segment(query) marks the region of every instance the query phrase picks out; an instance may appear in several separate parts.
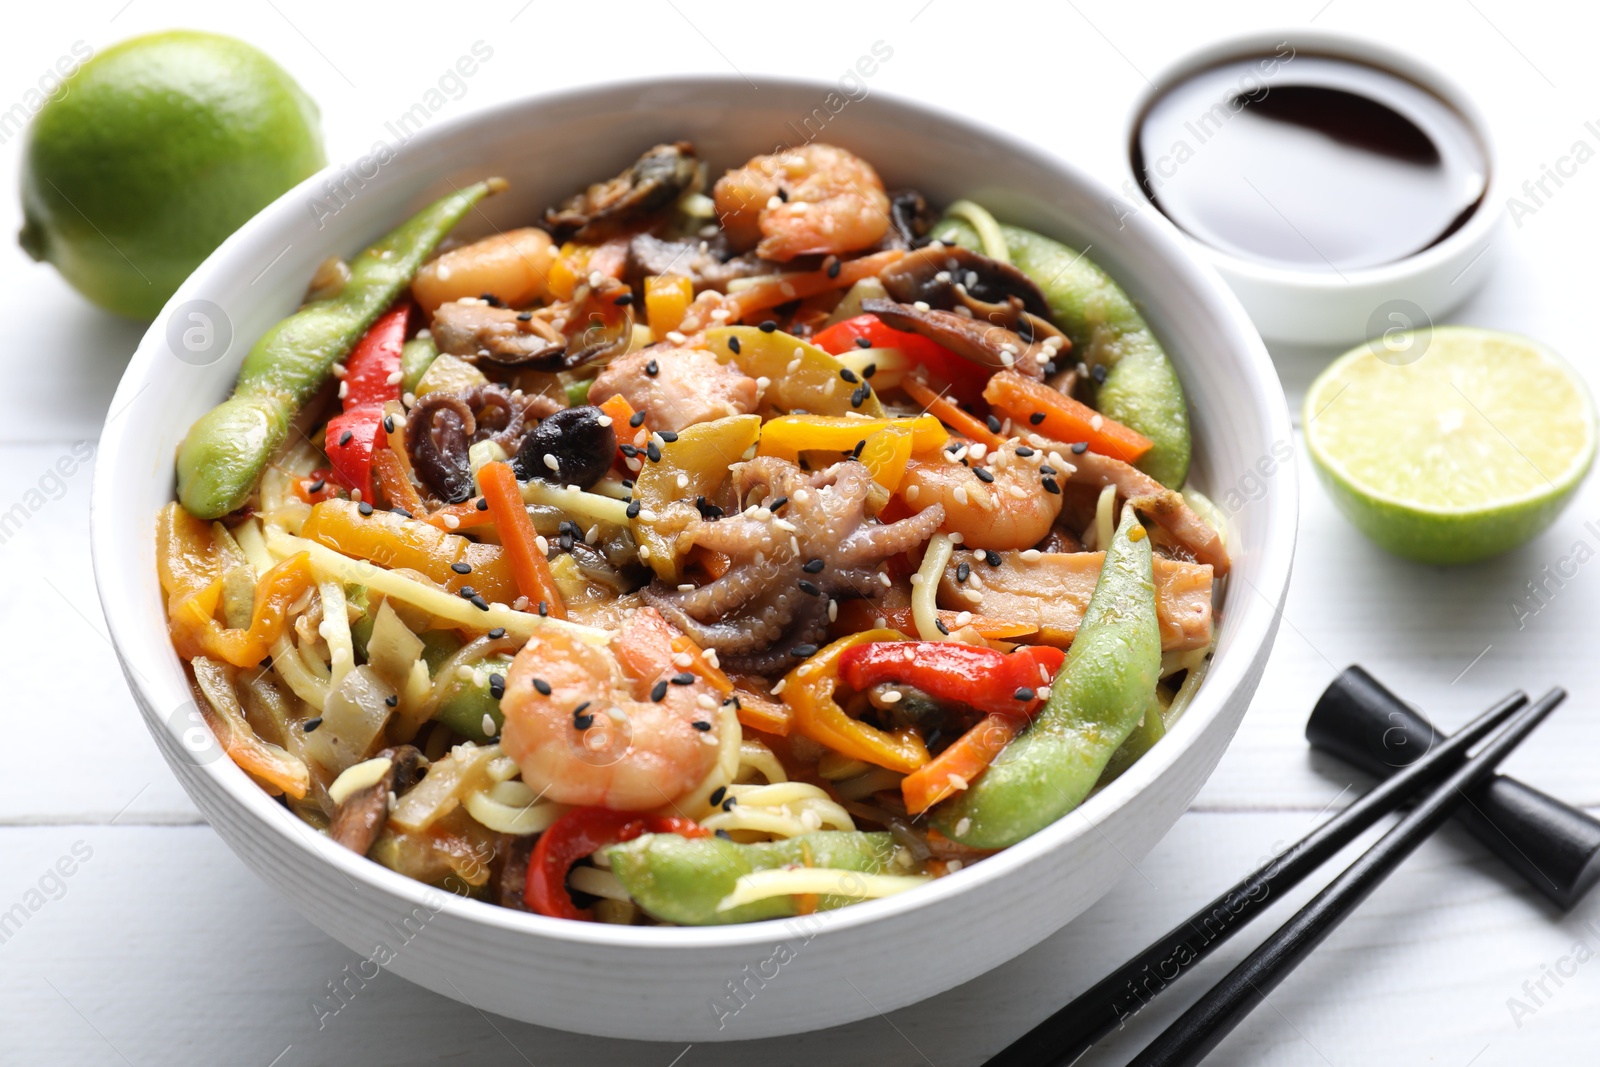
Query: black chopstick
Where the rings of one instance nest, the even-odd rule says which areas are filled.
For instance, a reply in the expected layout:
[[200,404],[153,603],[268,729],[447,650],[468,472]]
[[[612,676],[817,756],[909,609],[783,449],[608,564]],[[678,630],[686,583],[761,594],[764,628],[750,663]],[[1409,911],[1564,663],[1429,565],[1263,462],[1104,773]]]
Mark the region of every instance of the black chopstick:
[[1362,855],[1133,1059],[1128,1067],[1191,1067],[1199,1062],[1375,889],[1399,864],[1451,816],[1455,808],[1465,801],[1465,791],[1480,783],[1568,694],[1557,687],[1528,707],[1478,752],[1436,787],[1373,846]]
[[1439,746],[1359,798],[1343,811],[1283,851],[986,1062],[986,1067],[1055,1067],[1072,1063],[1088,1048],[1120,1025],[1272,903],[1388,813],[1463,763],[1468,749],[1529,701],[1527,695],[1519,691],[1505,697]]

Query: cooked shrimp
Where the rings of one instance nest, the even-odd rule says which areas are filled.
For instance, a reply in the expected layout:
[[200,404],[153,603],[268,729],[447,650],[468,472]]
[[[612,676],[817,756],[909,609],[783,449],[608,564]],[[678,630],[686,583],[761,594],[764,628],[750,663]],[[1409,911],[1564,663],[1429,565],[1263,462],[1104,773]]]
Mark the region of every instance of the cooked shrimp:
[[708,774],[717,760],[720,696],[707,681],[697,678],[685,685],[673,681],[688,677],[673,663],[672,632],[655,610],[643,607],[632,615],[609,647],[592,646],[553,629],[537,631],[513,660],[500,706],[505,719],[501,737],[502,750],[520,765],[523,780],[536,792],[561,803],[602,806],[617,810],[644,810],[659,807],[690,790]]
[[426,314],[431,316],[440,305],[466,297],[479,297],[489,293],[506,305],[520,307],[548,295],[547,279],[556,254],[550,235],[543,230],[529,227],[494,235],[444,253],[419,269],[412,284],[412,293]]
[[741,250],[754,246],[760,257],[785,262],[799,255],[853,252],[868,248],[882,240],[890,227],[889,200],[875,168],[853,154],[834,146],[813,143],[771,155],[754,157],[744,167],[729,171],[714,186],[715,209],[731,242]]
[[983,464],[973,462],[969,451],[966,456],[969,466],[960,462],[962,448],[983,451],[983,445],[958,445],[958,452],[945,451],[939,458],[914,458],[909,462],[898,492],[910,508],[918,512],[938,503],[946,509],[941,531],[961,534],[964,545],[1001,550],[1031,548],[1047,536],[1062,507],[1061,493],[1047,491],[1043,483],[1048,479],[1060,480],[1061,476],[1041,472],[1038,452],[1022,458],[1011,445],[985,455]]
[[734,364],[721,364],[711,353],[702,349],[655,344],[611,361],[594,381],[588,395],[590,404],[599,404],[613,396],[621,396],[637,411],[645,411],[652,430],[678,431],[695,424],[729,416],[755,412],[760,392],[757,381],[741,373]]

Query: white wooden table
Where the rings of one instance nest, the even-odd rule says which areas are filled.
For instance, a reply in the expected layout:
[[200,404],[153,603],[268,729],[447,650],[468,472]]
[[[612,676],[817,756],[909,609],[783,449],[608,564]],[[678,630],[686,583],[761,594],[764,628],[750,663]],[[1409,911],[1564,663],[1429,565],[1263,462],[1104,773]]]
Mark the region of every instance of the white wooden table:
[[[1309,754],[1299,732],[1316,694],[1346,664],[1358,661],[1451,727],[1510,688],[1566,684],[1574,698],[1511,762],[1511,770],[1571,801],[1600,809],[1594,604],[1600,565],[1581,568],[1520,623],[1513,607],[1576,542],[1600,550],[1600,490],[1593,481],[1552,531],[1517,553],[1471,569],[1437,570],[1390,559],[1356,535],[1305,471],[1299,557],[1278,643],[1258,696],[1222,766],[1163,844],[1084,917],[1011,964],[924,1004],[827,1032],[756,1044],[679,1046],[600,1041],[490,1018],[383,974],[319,1030],[310,1003],[354,956],[300,919],[246,872],[199,819],[148,740],[105,640],[87,555],[89,464],[57,463],[89,452],[139,327],[97,312],[9,244],[0,249],[0,373],[7,410],[0,439],[0,641],[9,697],[0,708],[0,912],[22,902],[31,917],[0,944],[0,1064],[639,1064],[975,1064],[1367,783]],[[620,75],[730,69],[835,79],[880,40],[894,50],[868,86],[928,100],[1007,127],[1117,181],[1127,104],[1169,59],[1212,38],[1289,21],[1369,34],[1439,64],[1472,89],[1497,129],[1509,190],[1584,141],[1598,149],[1593,28],[1507,0],[1415,5],[1337,0],[1234,4],[1226,14],[1187,4],[1136,10],[1100,0],[1027,8],[937,0],[785,7],[795,18],[771,24],[772,5],[671,0],[634,11],[540,0],[385,8],[382,15],[306,0],[223,5],[156,0],[17,5],[0,40],[0,113],[79,40],[99,49],[136,32],[187,25],[236,34],[268,50],[321,102],[331,157],[360,155],[478,39],[495,51],[436,119],[533,91]],[[1560,916],[1452,828],[1424,847],[1216,1053],[1214,1063],[1491,1065],[1592,1062],[1600,965],[1572,967],[1600,950],[1600,897]],[[1600,163],[1586,163],[1501,237],[1490,284],[1454,319],[1535,334],[1595,375],[1593,241],[1600,215]],[[1119,1064],[1176,1014],[1178,999],[1147,1011],[1084,1062]],[[0,122],[0,231],[16,232],[19,138]],[[1330,352],[1275,352],[1293,406]],[[1238,944],[1198,969],[1190,995],[1243,955]],[[1557,965],[1571,977],[1532,988]]]

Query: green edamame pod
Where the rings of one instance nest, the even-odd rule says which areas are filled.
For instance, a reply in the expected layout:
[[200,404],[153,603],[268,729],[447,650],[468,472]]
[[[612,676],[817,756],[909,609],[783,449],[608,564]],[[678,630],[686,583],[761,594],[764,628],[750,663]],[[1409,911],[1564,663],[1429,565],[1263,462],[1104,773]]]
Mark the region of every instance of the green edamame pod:
[[189,513],[204,519],[218,519],[245,503],[269,458],[283,442],[295,413],[319,390],[336,362],[345,357],[378,316],[392,304],[436,245],[479,200],[505,183],[493,178],[442,197],[357,256],[351,263],[349,280],[336,296],[309,303],[268,330],[254,345],[242,365],[233,396],[197,420],[181,446],[177,461],[178,496]]
[[[1096,388],[1096,406],[1104,415],[1148,437],[1154,445],[1136,466],[1170,488],[1181,489],[1189,468],[1191,451],[1188,411],[1182,387],[1175,370],[1147,324],[1123,289],[1087,257],[1063,244],[1018,226],[1000,225],[1012,264],[1038,284],[1050,308],[1053,321],[1071,340],[1075,356],[1090,367],[1104,366],[1107,378]],[[947,217],[936,225],[931,234],[941,240],[982,251],[977,233],[967,222]]]
[[1150,541],[1130,506],[1125,506],[1089,605],[1063,667],[1052,684],[1049,700],[1034,721],[968,789],[935,809],[933,824],[947,837],[975,848],[1005,848],[1035,833],[1077,807],[1095,786],[1113,755],[1134,730],[1150,705],[1160,673],[1161,648],[1155,603]]
[[402,350],[400,370],[402,374],[402,393],[415,393],[425,373],[439,354],[437,346],[432,336],[414,338],[404,343]]
[[[479,743],[487,743],[497,737],[504,720],[500,708],[500,699],[494,692],[504,692],[504,681],[509,671],[512,660],[509,655],[492,655],[472,664],[470,680],[457,680],[441,699],[433,717],[465,737]],[[485,715],[489,716],[496,726],[495,735],[488,734],[483,727]],[[500,680],[498,686],[493,682],[496,675]]]
[[[888,873],[897,846],[887,832],[820,831],[784,840],[743,844],[717,837],[691,839],[674,834],[649,834],[606,850],[612,870],[638,905],[654,918],[683,925],[718,925],[787,917],[797,914],[793,896],[772,897],[719,912],[716,905],[732,892],[740,875],[792,865],[847,870],[870,874]],[[816,908],[823,911],[853,902],[853,896],[819,896]]]
[[1103,786],[1113,781],[1129,768],[1163,737],[1166,731],[1159,699],[1152,693],[1150,704],[1139,724],[1112,756],[1096,785]]

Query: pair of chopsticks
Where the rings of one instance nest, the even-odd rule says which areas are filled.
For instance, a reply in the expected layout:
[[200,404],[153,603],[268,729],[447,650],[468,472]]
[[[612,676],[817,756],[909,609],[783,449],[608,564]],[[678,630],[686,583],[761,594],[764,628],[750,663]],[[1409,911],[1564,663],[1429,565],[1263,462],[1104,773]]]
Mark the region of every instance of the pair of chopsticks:
[[[1286,892],[1383,817],[1421,796],[1409,813],[1130,1062],[1130,1067],[1175,1067],[1200,1063],[1235,1027],[1407,857],[1465,801],[1465,792],[1482,781],[1568,694],[1557,687],[1531,705],[1522,691],[1504,698],[1428,754],[1362,796],[1349,807],[1268,862],[991,1059],[986,1067],[1065,1067],[1139,1010]],[[1505,727],[1469,759],[1467,751],[1505,722]]]

